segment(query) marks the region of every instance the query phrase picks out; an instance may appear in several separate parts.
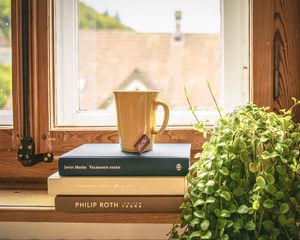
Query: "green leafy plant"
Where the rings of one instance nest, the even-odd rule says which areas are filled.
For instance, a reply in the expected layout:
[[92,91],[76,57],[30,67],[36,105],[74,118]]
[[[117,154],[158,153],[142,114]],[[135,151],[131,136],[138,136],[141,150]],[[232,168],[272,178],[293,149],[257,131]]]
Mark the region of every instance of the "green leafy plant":
[[236,109],[231,113],[219,119],[213,129],[208,129],[200,122],[195,126],[198,130],[211,135],[210,140],[203,145],[203,152],[198,154],[199,160],[193,164],[187,177],[189,185],[186,200],[181,206],[182,212],[180,226],[174,225],[169,234],[171,239],[260,239],[299,239],[299,229],[298,225],[300,210],[300,163],[299,159],[300,145],[300,125],[292,121],[292,109],[300,103],[293,97],[294,105],[288,110],[282,110],[280,115],[270,111],[266,108],[262,108],[250,103]]

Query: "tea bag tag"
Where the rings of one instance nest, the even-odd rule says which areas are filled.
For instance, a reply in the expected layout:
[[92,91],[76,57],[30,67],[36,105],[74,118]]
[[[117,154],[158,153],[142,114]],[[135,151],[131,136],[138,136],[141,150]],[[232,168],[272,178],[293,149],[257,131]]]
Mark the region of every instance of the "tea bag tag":
[[144,135],[142,135],[135,144],[134,147],[141,153],[143,153],[147,147],[150,143],[150,138],[148,136]]

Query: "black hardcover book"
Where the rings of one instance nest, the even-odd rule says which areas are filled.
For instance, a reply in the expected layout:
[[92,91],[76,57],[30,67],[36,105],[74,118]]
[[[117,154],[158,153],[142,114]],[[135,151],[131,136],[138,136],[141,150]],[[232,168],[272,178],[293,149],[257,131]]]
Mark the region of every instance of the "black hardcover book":
[[153,144],[153,150],[142,154],[121,152],[119,144],[85,144],[61,156],[58,162],[58,170],[60,176],[185,176],[188,172],[190,164],[190,144]]

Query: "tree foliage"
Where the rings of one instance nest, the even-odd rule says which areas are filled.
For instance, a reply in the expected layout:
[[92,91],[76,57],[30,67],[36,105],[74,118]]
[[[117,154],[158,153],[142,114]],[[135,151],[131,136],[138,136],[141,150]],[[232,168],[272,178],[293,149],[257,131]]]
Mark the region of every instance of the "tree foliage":
[[8,99],[11,94],[11,90],[12,86],[11,85],[11,81],[12,71],[11,66],[6,66],[2,64],[0,64],[0,109],[4,107],[7,102]]
[[92,8],[81,2],[79,2],[79,28],[82,29],[116,29],[131,30],[130,28],[122,24],[119,19],[118,15],[115,16],[117,17],[112,17],[106,12],[102,14],[97,12],[96,10]]
[[[11,94],[11,83],[12,73],[11,66],[7,66],[0,63],[0,109],[4,107],[6,105],[7,101]],[[10,40],[11,36],[11,1],[9,0],[0,0],[0,34],[3,34],[6,39]]]
[[0,0],[0,30],[4,35],[6,38],[10,39],[11,35],[11,1],[9,0]]

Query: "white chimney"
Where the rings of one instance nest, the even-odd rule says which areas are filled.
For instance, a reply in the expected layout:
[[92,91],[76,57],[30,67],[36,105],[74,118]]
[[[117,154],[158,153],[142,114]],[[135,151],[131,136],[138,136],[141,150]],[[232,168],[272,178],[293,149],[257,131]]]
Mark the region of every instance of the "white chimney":
[[176,41],[181,41],[182,37],[181,28],[180,30],[181,26],[181,11],[175,11],[176,27],[174,39]]

